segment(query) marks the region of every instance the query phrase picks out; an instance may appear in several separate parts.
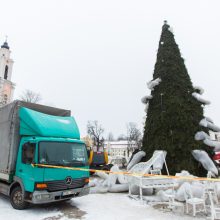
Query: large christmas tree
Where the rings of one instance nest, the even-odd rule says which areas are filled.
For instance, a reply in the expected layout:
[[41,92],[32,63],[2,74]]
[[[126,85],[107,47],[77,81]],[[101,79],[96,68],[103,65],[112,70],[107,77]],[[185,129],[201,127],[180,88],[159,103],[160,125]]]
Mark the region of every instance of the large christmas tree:
[[162,32],[159,43],[159,47],[157,55],[157,59],[154,70],[153,76],[153,80],[148,83],[148,87],[151,91],[150,95],[143,98],[142,100],[147,106],[147,115],[144,129],[143,146],[143,150],[146,152],[147,158],[150,158],[155,150],[163,149],[167,151],[167,155],[166,159],[170,173],[173,174],[182,170],[187,170],[196,175],[204,175],[207,173],[192,156],[191,151],[195,149],[208,149],[203,143],[204,142],[195,140],[195,135],[197,132],[202,130],[207,132],[207,128],[203,128],[199,125],[200,121],[204,118],[203,113],[203,108],[205,104],[209,104],[206,101],[199,97],[202,92],[200,88],[194,88],[184,63],[184,60],[181,56],[178,46],[175,41],[172,31],[165,20],[162,30]]

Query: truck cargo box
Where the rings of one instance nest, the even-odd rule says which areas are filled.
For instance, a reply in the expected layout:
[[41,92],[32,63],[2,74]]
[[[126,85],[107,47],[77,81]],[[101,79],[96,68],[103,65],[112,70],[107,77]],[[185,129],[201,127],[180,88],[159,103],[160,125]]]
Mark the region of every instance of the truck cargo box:
[[29,103],[22,101],[17,100],[13,102],[0,108],[0,179],[9,180],[10,174],[13,174],[15,172],[16,160],[18,149],[20,139],[19,128],[20,124],[19,113],[19,108],[23,107],[40,112],[46,114],[56,116],[70,116],[71,114],[70,110],[61,109],[37,104]]

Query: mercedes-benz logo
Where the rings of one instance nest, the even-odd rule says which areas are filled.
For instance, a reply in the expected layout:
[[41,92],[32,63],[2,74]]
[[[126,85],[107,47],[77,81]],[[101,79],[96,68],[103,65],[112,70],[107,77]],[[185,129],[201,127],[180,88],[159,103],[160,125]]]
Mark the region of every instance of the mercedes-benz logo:
[[72,178],[70,177],[66,177],[66,179],[65,180],[67,185],[71,185],[72,181]]

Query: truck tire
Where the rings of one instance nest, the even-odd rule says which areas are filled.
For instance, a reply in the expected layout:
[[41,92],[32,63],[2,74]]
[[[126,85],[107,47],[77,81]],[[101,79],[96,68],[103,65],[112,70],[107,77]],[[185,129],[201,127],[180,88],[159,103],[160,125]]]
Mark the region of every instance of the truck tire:
[[15,187],[12,191],[10,195],[10,200],[11,204],[14,209],[22,210],[28,207],[28,203],[25,201],[24,200],[24,196],[22,190],[20,186],[16,186],[18,187]]

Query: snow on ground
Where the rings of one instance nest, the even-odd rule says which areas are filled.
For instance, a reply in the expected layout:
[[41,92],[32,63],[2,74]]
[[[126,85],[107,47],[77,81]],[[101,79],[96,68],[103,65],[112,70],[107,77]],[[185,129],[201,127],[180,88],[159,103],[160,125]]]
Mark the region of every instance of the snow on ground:
[[55,208],[52,210],[48,210],[48,208],[46,207],[41,206],[37,207],[30,207],[29,209],[23,210],[17,210],[13,209],[8,198],[0,194],[0,219],[3,220],[39,220],[44,219],[48,217],[57,215],[61,212]]
[[15,220],[66,220],[71,219],[94,220],[160,220],[166,220],[171,219],[180,220],[205,219],[201,217],[193,218],[193,217],[176,213],[159,210],[145,204],[143,206],[139,201],[131,199],[126,194],[122,193],[114,194],[106,193],[108,194],[91,194],[87,196],[82,197],[73,199],[68,202],[57,203],[48,205],[32,206],[29,209],[20,211],[14,210],[11,206],[8,198],[0,195],[0,219]]
[[173,214],[172,212],[166,213],[162,211],[153,208],[145,204],[143,205],[138,201],[131,199],[125,194],[112,194],[90,194],[85,201],[83,197],[75,200],[73,203],[76,203],[80,209],[85,211],[88,213],[85,219],[92,220],[98,219],[113,220],[137,220],[135,219],[142,220],[165,220],[172,219],[189,220],[196,219],[188,216],[182,216],[179,214]]

